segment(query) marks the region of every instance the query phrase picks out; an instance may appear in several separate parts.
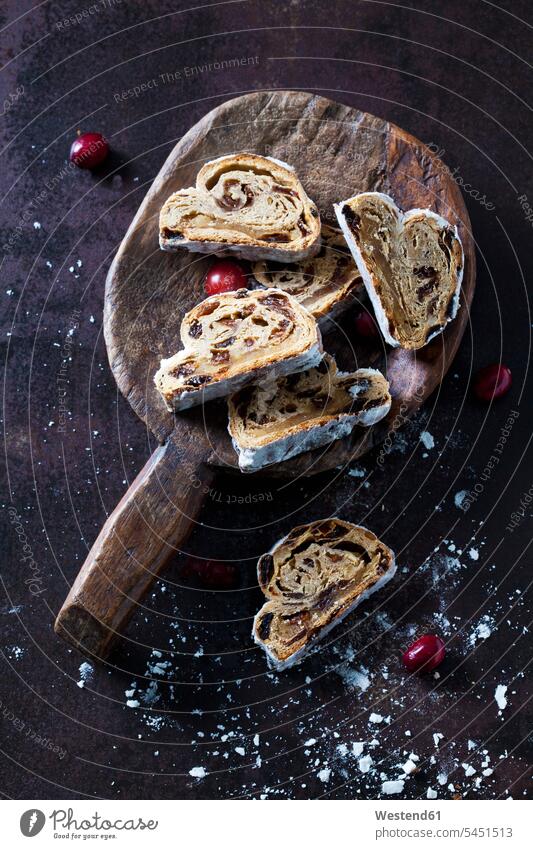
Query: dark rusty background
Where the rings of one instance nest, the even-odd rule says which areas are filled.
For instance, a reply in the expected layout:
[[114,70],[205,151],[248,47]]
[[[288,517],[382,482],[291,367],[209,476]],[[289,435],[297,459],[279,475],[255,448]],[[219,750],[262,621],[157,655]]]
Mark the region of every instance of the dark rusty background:
[[[531,10],[526,0],[437,4],[430,2],[236,2],[232,3],[104,2],[3,3],[1,12],[2,38],[2,336],[6,475],[3,499],[1,734],[3,796],[18,798],[211,798],[261,795],[270,798],[376,798],[381,788],[380,771],[394,779],[409,750],[420,755],[420,772],[406,783],[403,798],[425,797],[429,785],[444,799],[463,794],[476,798],[525,797],[530,784],[530,613],[531,463],[525,452],[531,435],[531,404],[527,386],[531,322],[527,292],[531,263],[531,117],[524,100],[531,89]],[[176,559],[110,659],[79,688],[81,659],[52,634],[53,618],[102,523],[149,455],[153,441],[117,392],[108,367],[101,329],[104,281],[109,262],[147,188],[176,140],[211,107],[236,94],[271,87],[311,90],[392,120],[438,150],[464,189],[478,249],[478,286],[469,327],[449,375],[415,422],[399,433],[381,468],[377,450],[356,467],[366,476],[329,475],[289,485],[220,475],[187,550],[201,556],[237,561],[241,578],[237,591],[207,593],[183,572],[184,554]],[[255,559],[292,525],[334,513],[368,525],[396,550],[400,567],[392,589],[334,631],[328,647],[292,672],[267,676],[263,655],[249,643],[251,619],[261,600],[254,576]],[[414,634],[442,628],[450,647],[439,679],[404,677],[397,658]],[[475,402],[468,391],[472,370],[501,358],[514,370],[513,392],[490,409]],[[114,155],[95,175],[66,168],[68,148],[77,130],[101,131],[110,139]],[[376,770],[366,776],[336,746],[377,736]],[[364,693],[337,673],[348,657],[350,669],[368,669],[372,684]],[[460,764],[470,758],[480,777],[483,748],[490,754],[492,772],[477,789]],[[511,411],[518,412],[497,463],[489,464]],[[467,513],[454,504],[458,491],[479,492]],[[507,684],[507,707],[499,714],[493,693],[499,683]],[[489,639],[471,639],[478,623],[491,620]],[[60,432],[59,389],[65,389],[66,429]],[[153,669],[152,647],[160,651],[165,673]],[[372,711],[392,720],[368,729]],[[435,775],[445,769],[454,788],[438,785]],[[426,429],[436,444],[427,450],[418,437]],[[149,705],[151,678],[158,681],[158,700]],[[209,772],[200,782],[188,774],[197,765]],[[125,691],[132,691],[141,708],[127,707]],[[247,60],[238,67],[213,66],[237,58]],[[128,97],[127,90],[144,84],[146,90]],[[324,768],[332,770],[327,782],[317,775]],[[433,733],[444,735],[436,749]]]

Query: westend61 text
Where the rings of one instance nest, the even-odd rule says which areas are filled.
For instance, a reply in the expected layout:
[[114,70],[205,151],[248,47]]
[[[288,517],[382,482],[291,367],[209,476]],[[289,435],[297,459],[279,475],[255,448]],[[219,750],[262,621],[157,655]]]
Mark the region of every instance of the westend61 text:
[[375,810],[376,819],[382,821],[384,820],[395,821],[399,820],[404,821],[431,821],[435,820],[440,821],[440,811],[430,810],[424,810],[419,812],[409,811],[397,811]]

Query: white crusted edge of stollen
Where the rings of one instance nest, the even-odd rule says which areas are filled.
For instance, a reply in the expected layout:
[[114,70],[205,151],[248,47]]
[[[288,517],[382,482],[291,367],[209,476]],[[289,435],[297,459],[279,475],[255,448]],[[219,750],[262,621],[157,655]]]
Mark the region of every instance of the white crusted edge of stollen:
[[[232,435],[229,423],[228,428],[234,449],[238,457],[239,469],[245,473],[254,472],[269,465],[281,462],[297,455],[336,441],[349,435],[357,424],[368,428],[386,416],[391,406],[391,400],[385,404],[367,411],[339,413],[328,422],[306,428],[257,447],[241,447],[237,439]],[[384,377],[378,369],[358,369],[355,373],[338,371],[334,377],[378,375]],[[348,392],[355,398],[365,389],[354,385]]]
[[307,428],[280,438],[257,448],[241,448],[236,439],[232,436],[232,444],[238,456],[239,469],[245,473],[253,472],[272,464],[281,462],[299,454],[338,440],[350,434],[357,423],[355,414],[340,414],[323,424]]
[[[391,335],[389,321],[381,301],[374,287],[372,276],[361,253],[360,249],[352,234],[342,211],[342,207],[356,196],[334,204],[334,210],[343,234],[361,275],[368,295],[372,304],[377,322],[386,342],[393,347],[400,347],[401,343]],[[371,197],[377,197],[387,202],[398,213],[400,222],[404,224],[409,218],[422,213],[426,216],[434,219],[441,227],[445,226],[453,229],[455,237],[460,245],[462,258],[461,269],[457,277],[456,288],[452,300],[452,308],[444,325],[429,336],[424,344],[443,332],[447,324],[455,318],[460,305],[459,299],[464,267],[464,249],[456,225],[453,225],[441,216],[429,209],[417,208],[409,210],[405,213],[399,208],[392,197],[383,192],[364,192],[359,194]]]
[[[248,384],[255,382],[266,377],[281,377],[293,373],[306,370],[315,366],[321,362],[323,355],[321,339],[319,334],[318,341],[305,351],[293,357],[286,358],[277,362],[253,369],[247,372],[238,374],[231,378],[201,387],[194,390],[182,392],[172,403],[168,403],[160,391],[161,396],[170,412],[180,411],[210,400],[227,396],[236,392]],[[171,358],[161,360],[160,367],[153,378],[157,388],[160,392],[157,382],[159,375],[165,369],[165,365]]]
[[319,252],[321,245],[320,237],[307,248],[296,251],[283,250],[282,248],[276,249],[236,243],[231,245],[219,242],[191,241],[177,237],[166,238],[159,234],[159,245],[162,250],[173,251],[182,248],[192,253],[209,254],[215,254],[220,257],[234,256],[250,261],[263,260],[298,262],[312,257]]
[[[262,648],[266,654],[269,667],[279,672],[298,664],[325,635],[344,620],[355,608],[392,579],[397,571],[397,566],[394,552],[387,546],[392,558],[388,571],[371,586],[355,599],[346,611],[336,617],[316,634],[311,641],[302,647],[286,660],[280,662],[273,653],[256,635],[256,624],[262,608],[258,612],[254,617],[252,635],[254,642]],[[287,537],[283,537],[267,554],[272,554],[276,548],[284,543]],[[362,526],[357,526],[372,533],[369,529]]]

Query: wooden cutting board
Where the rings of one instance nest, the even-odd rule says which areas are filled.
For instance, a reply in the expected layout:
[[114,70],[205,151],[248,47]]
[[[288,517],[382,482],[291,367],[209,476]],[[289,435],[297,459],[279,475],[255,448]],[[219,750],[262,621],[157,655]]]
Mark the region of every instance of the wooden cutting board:
[[161,206],[170,193],[194,184],[198,169],[210,159],[242,150],[282,159],[295,168],[309,196],[317,203],[323,221],[336,225],[332,204],[362,191],[377,190],[390,194],[404,211],[414,207],[430,208],[458,226],[466,256],[459,315],[444,333],[420,351],[388,350],[381,344],[361,344],[350,329],[350,316],[324,338],[324,347],[336,356],[342,368],[352,369],[370,364],[383,370],[390,381],[393,405],[388,417],[371,429],[356,429],[349,438],[268,469],[262,474],[312,475],[348,463],[383,440],[397,421],[404,421],[418,409],[447,373],[465,329],[475,285],[475,256],[470,221],[459,189],[447,168],[424,144],[389,122],[347,106],[305,92],[257,92],[221,104],[199,121],[172,150],[136,215],[111,266],[106,283],[104,329],[110,364],[119,388],[161,444],[122,499],[100,533],[57,618],[56,631],[84,651],[103,658],[118,633],[169,557],[182,545],[195,522],[218,465],[236,468],[236,459],[227,432],[227,416],[224,402],[215,402],[175,416],[167,412],[152,382],[160,360],[180,349],[179,328],[183,314],[204,297],[203,280],[213,258],[185,252],[167,253],[158,248],[158,217]]

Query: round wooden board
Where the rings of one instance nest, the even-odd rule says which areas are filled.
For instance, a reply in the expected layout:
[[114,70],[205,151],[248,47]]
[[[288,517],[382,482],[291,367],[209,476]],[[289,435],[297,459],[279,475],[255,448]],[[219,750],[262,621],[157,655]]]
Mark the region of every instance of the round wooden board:
[[184,252],[168,253],[158,248],[158,215],[163,202],[174,191],[193,184],[200,166],[212,158],[242,150],[278,158],[293,165],[310,197],[317,203],[323,220],[336,225],[332,204],[362,191],[375,190],[389,193],[401,208],[430,208],[458,226],[466,254],[460,313],[445,332],[419,352],[360,346],[350,325],[351,311],[324,339],[325,348],[335,355],[343,368],[351,369],[371,364],[384,370],[391,384],[393,406],[387,418],[371,429],[356,429],[349,438],[295,458],[267,471],[289,475],[318,473],[354,460],[384,439],[396,422],[405,420],[416,411],[446,375],[465,330],[475,286],[475,254],[470,222],[459,188],[442,162],[421,141],[382,119],[324,98],[302,92],[272,91],[249,94],[221,104],[204,117],[174,147],[148,193],[126,235],[109,272],[106,285],[104,327],[110,363],[119,388],[161,443],[173,433],[173,442],[187,444],[194,435],[211,446],[209,464],[236,467],[236,459],[227,434],[226,404],[219,401],[174,417],[166,411],[152,381],[161,357],[170,355],[180,349],[179,326],[184,313],[204,298],[203,280],[212,258]]

